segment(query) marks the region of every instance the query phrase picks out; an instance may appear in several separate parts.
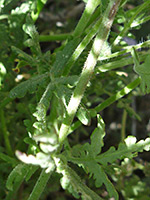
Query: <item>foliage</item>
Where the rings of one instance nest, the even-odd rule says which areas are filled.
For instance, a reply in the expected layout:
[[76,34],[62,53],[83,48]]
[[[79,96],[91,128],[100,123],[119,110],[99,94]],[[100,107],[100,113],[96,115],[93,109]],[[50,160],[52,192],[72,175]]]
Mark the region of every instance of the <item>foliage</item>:
[[[83,14],[73,31],[59,47],[54,48],[52,52],[42,50],[40,41],[43,36],[39,34],[35,25],[41,12],[47,1],[43,0],[34,1],[0,0],[0,7],[0,49],[1,53],[0,58],[0,134],[0,168],[2,172],[0,176],[1,186],[0,199],[26,199],[31,200],[40,199],[47,199],[52,193],[52,198],[61,199],[58,193],[61,185],[65,192],[61,192],[62,198],[67,200],[67,196],[79,199],[93,200],[113,198],[117,200],[121,194],[124,199],[149,199],[150,193],[148,187],[149,176],[148,172],[149,162],[136,161],[139,153],[150,151],[150,136],[139,140],[134,136],[125,130],[130,127],[126,124],[127,115],[142,122],[142,118],[132,106],[133,98],[150,92],[149,73],[149,40],[130,46],[129,41],[133,41],[134,37],[132,29],[138,29],[150,19],[150,0],[145,1],[132,9],[128,5],[133,1],[119,0],[102,1],[96,0],[83,1],[86,5]],[[106,142],[108,127],[104,112],[106,108],[112,110],[112,105],[117,102],[114,107],[124,112],[118,116],[122,118],[121,131],[118,144],[111,144],[108,148]],[[143,174],[143,180],[134,173],[139,169]],[[52,36],[47,36],[48,42]],[[136,49],[142,49],[137,54]],[[97,125],[94,124],[97,116]]]

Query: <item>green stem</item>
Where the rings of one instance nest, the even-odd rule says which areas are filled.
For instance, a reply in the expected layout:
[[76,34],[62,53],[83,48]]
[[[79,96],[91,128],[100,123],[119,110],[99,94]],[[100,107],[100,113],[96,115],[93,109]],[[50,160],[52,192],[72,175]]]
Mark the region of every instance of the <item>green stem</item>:
[[36,185],[35,185],[33,190],[28,199],[29,200],[38,200],[40,197],[42,193],[45,188],[48,181],[53,171],[53,170],[49,173],[45,173],[45,169],[43,169],[36,183]]
[[13,100],[12,98],[7,97],[1,102],[0,103],[0,109],[4,108],[7,104]]
[[[106,108],[112,104],[116,101],[122,98],[126,95],[128,94],[140,84],[141,80],[142,79],[138,78],[132,82],[125,87],[120,91],[118,92],[114,95],[105,100],[104,102],[100,104],[95,108],[90,110],[91,115],[92,117],[96,117],[97,113],[98,113]],[[69,130],[69,131],[68,135],[69,134],[73,132],[82,125],[80,121],[78,121],[73,124],[72,125]]]
[[74,37],[80,36],[83,32],[89,20],[97,6],[99,5],[101,1],[99,0],[88,0],[88,3],[87,3],[84,11],[81,18],[74,31]]
[[66,33],[64,34],[47,35],[40,35],[39,37],[39,41],[42,42],[58,41],[62,41],[67,39],[73,34],[71,33]]
[[105,101],[97,106],[93,109],[91,109],[91,111],[94,110],[96,111],[96,114],[92,115],[94,118],[94,115],[95,117],[97,113],[101,111],[112,104],[113,103],[118,100],[124,96],[129,93],[140,84],[141,80],[142,79],[138,78],[136,79],[125,87],[120,91],[118,92],[114,95],[105,100]]
[[[120,68],[128,65],[133,64],[133,59],[132,57],[128,58],[130,57],[126,58],[122,58],[122,59],[111,62],[104,64],[100,65],[102,64],[99,62],[97,64],[95,71],[96,74],[100,72],[104,72],[109,71],[113,69]],[[140,62],[144,61],[149,54],[150,53],[145,52],[147,53],[141,54],[139,54],[139,60]]]
[[145,9],[150,5],[150,1],[148,0],[144,3],[143,4],[143,5],[139,7],[139,8],[131,18],[130,20],[125,26],[121,33],[118,35],[113,44],[113,46],[117,45],[125,35],[127,32],[131,27],[131,25],[136,17],[141,11]]
[[7,152],[9,156],[13,156],[13,152],[11,147],[8,135],[9,135],[7,130],[7,126],[5,120],[4,112],[1,108],[0,110],[0,114],[1,128],[3,135],[5,143],[6,151]]
[[87,85],[94,71],[95,65],[96,67],[97,60],[103,47],[104,42],[107,40],[113,21],[119,5],[120,4],[120,0],[111,0],[104,14],[101,25],[99,31],[99,32],[94,41],[90,52],[85,63],[80,77],[76,87],[73,93],[67,108],[67,114],[60,128],[59,138],[59,142],[62,143],[65,139],[67,136],[72,122],[77,110],[82,98]]
[[100,59],[98,60],[104,60],[116,57],[120,56],[127,53],[131,52],[131,51],[134,46],[135,50],[138,49],[140,49],[144,47],[148,47],[150,44],[150,40],[148,40],[146,41],[141,43],[133,46],[128,46],[123,48],[124,50],[117,52],[116,52],[112,54],[107,56],[107,57]]
[[69,73],[72,66],[76,61],[79,57],[83,51],[89,43],[91,40],[95,35],[98,31],[101,21],[101,19],[99,19],[95,24],[90,31],[85,37],[82,41],[78,46],[70,58],[65,67],[63,74],[63,76],[67,76]]
[[123,112],[122,121],[121,134],[121,141],[123,142],[126,137],[126,132],[125,134],[126,130],[125,132],[126,127],[127,113],[127,112],[124,108]]

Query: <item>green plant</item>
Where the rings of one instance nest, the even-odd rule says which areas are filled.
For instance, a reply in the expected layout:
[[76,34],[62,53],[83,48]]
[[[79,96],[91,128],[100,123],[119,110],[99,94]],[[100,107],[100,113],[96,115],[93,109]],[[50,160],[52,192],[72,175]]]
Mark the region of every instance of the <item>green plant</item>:
[[[82,16],[72,34],[63,35],[63,39],[67,39],[60,47],[55,49],[53,54],[49,51],[43,53],[40,46],[40,41],[44,41],[45,36],[40,36],[37,31],[34,24],[46,1],[44,0],[23,2],[9,13],[10,9],[18,2],[9,0],[9,2],[3,1],[0,2],[3,8],[0,18],[3,22],[0,26],[4,29],[0,33],[5,38],[0,40],[1,45],[0,84],[1,88],[0,113],[1,124],[0,129],[1,133],[0,137],[4,139],[4,143],[1,141],[0,156],[2,162],[0,166],[2,169],[5,165],[8,170],[2,174],[1,181],[9,173],[6,184],[7,194],[5,194],[5,183],[3,182],[1,187],[3,191],[0,198],[11,199],[21,199],[36,200],[40,198],[45,199],[44,192],[47,183],[54,179],[55,190],[59,189],[59,180],[63,189],[69,191],[76,199],[81,198],[86,200],[115,198],[115,200],[119,199],[118,192],[126,198],[140,198],[141,194],[144,194],[143,190],[137,189],[137,193],[133,195],[133,191],[128,195],[126,190],[123,186],[119,185],[123,178],[128,175],[128,170],[126,166],[127,160],[131,168],[145,170],[143,164],[139,165],[132,160],[139,152],[150,151],[150,138],[148,137],[144,140],[137,141],[135,136],[127,136],[125,131],[126,127],[127,113],[140,121],[141,117],[131,108],[131,100],[134,95],[140,95],[143,93],[149,93],[149,72],[148,67],[149,51],[140,51],[138,57],[135,49],[139,49],[143,47],[148,47],[150,40],[133,46],[129,46],[121,41],[125,36],[133,37],[130,31],[131,28],[138,28],[143,23],[149,20],[149,15],[150,1],[148,0],[133,9],[125,11],[124,6],[127,0],[91,0],[85,1],[86,5]],[[123,109],[121,138],[116,148],[112,144],[109,149],[104,151],[105,124],[100,114],[105,108],[109,108],[113,103],[118,101],[118,108]],[[123,68],[121,72],[117,69],[133,63],[135,64],[134,70],[141,76],[139,77],[131,70],[131,66],[126,69]],[[24,190],[23,196],[20,197],[21,187],[25,181],[31,186]],[[118,25],[119,36],[111,30],[113,23]],[[21,70],[24,80],[15,79],[15,73],[20,73]],[[130,185],[134,184],[138,179],[135,175],[130,181]],[[150,195],[146,184],[141,184],[145,189],[147,197]],[[62,37],[52,37],[46,36],[47,40],[54,40]],[[91,142],[78,139],[83,135]],[[141,82],[142,88],[142,92],[138,87]],[[91,124],[97,120],[96,127]],[[102,191],[108,191],[105,197]],[[133,58],[127,56],[131,52]],[[90,182],[88,178],[92,178],[94,182]],[[141,60],[145,63],[140,65]],[[19,40],[15,43],[18,36]],[[102,188],[98,191],[96,188]]]

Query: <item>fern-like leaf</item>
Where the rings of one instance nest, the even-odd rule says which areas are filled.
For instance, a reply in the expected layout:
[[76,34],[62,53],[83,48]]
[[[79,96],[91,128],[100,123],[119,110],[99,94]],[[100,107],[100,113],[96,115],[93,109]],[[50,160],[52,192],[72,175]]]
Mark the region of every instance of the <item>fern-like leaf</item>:
[[104,183],[108,192],[110,196],[116,198],[114,199],[118,199],[118,195],[113,185],[110,180],[109,180],[105,171],[106,166],[107,166],[112,163],[119,159],[129,158],[129,159],[134,157],[138,154],[134,152],[141,152],[144,150],[149,151],[150,147],[150,138],[145,139],[147,140],[142,140],[136,143],[136,138],[132,136],[130,136],[126,139],[124,143],[120,143],[120,144],[117,150],[115,147],[111,147],[107,152],[101,153],[101,149],[103,145],[103,138],[105,135],[104,128],[105,126],[103,120],[102,120],[99,115],[98,122],[98,126],[94,131],[91,136],[91,144],[87,143],[83,145],[79,145],[79,144],[73,147],[72,150],[71,157],[68,152],[67,159],[70,161],[83,167],[86,172],[90,174],[95,180],[95,184],[98,188],[99,187]]
[[13,99],[19,97],[17,98],[21,98],[24,97],[27,92],[31,93],[35,92],[38,87],[38,86],[46,84],[46,82],[47,82],[49,78],[49,74],[47,73],[46,73],[42,75],[38,75],[28,80],[21,83],[11,90],[9,94],[9,97]]

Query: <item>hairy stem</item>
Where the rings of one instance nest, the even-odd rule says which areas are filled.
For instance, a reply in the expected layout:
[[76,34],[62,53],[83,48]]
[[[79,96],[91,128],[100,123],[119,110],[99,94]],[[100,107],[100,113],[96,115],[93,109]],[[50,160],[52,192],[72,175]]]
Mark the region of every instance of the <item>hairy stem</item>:
[[42,193],[45,188],[48,181],[50,177],[52,172],[53,172],[53,169],[50,173],[46,173],[45,170],[46,169],[43,169],[39,177],[33,190],[28,199],[29,200],[38,200],[40,197]]
[[78,46],[68,61],[65,67],[63,74],[63,76],[67,76],[68,75],[73,64],[74,64],[81,54],[86,47],[94,36],[95,36],[98,31],[101,21],[101,19],[99,19],[92,28],[82,41]]
[[81,18],[74,31],[74,37],[80,36],[85,28],[89,20],[97,6],[99,5],[101,1],[99,0],[89,0],[86,6]]
[[69,131],[69,127],[70,127],[77,110],[82,98],[87,85],[94,71],[95,65],[96,67],[97,60],[101,51],[103,47],[104,42],[107,40],[113,21],[119,5],[120,4],[120,0],[111,0],[104,14],[101,25],[99,31],[99,32],[94,41],[93,45],[85,63],[80,77],[77,85],[73,93],[67,108],[67,116],[65,117],[60,129],[59,138],[59,142],[62,143],[65,139],[67,136]]

